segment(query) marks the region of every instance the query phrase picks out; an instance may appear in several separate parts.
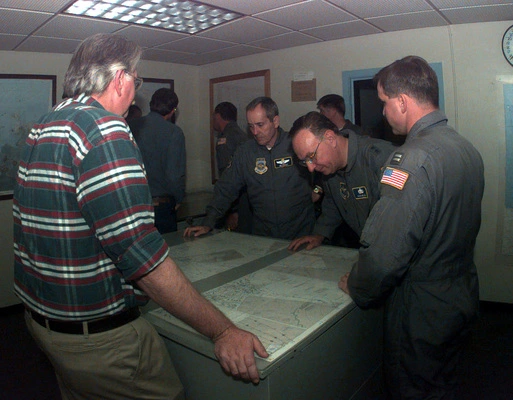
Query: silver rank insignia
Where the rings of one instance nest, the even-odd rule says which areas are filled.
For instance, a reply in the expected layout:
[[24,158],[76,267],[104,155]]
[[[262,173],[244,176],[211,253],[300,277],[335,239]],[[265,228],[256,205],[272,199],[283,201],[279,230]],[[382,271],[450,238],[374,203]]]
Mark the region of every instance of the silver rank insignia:
[[404,154],[399,152],[395,152],[390,162],[391,165],[401,165],[402,163]]
[[267,167],[265,158],[257,158],[256,160],[256,164],[255,169],[254,169],[257,174],[261,174],[261,175],[267,172],[268,170],[268,165]]

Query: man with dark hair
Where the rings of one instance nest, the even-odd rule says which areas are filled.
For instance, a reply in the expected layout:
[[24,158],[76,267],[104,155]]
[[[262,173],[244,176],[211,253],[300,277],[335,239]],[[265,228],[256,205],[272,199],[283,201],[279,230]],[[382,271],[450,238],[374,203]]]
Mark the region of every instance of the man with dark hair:
[[[235,150],[244,142],[252,138],[248,134],[241,129],[237,123],[237,109],[234,104],[227,102],[221,102],[215,108],[213,116],[213,128],[218,134],[216,140],[216,156],[218,172],[218,176],[220,177],[231,161]],[[236,230],[242,233],[251,233],[251,214],[247,192],[243,190],[239,197],[234,203],[231,208],[227,213],[226,217],[222,222],[229,230]]]
[[361,135],[362,131],[361,127],[357,126],[347,119],[345,118],[345,114],[346,110],[344,98],[342,96],[335,94],[329,94],[320,98],[317,103],[317,107],[320,113],[328,118],[337,126],[339,130],[351,130],[356,133]]
[[145,116],[128,122],[142,155],[152,196],[155,215],[155,226],[161,234],[177,231],[177,210],[185,195],[185,183],[186,161],[185,138],[182,130],[176,125],[171,120],[176,111],[179,101],[175,92],[168,88],[160,88],[153,93],[150,103],[150,112]]
[[237,108],[231,102],[220,102],[215,108],[213,118],[213,128],[218,134],[216,141],[216,155],[218,172],[219,177],[229,164],[237,147],[250,138],[248,134],[243,131],[237,124]]
[[142,111],[140,107],[135,104],[131,104],[129,108],[125,118],[127,122],[128,122],[134,119],[142,117]]
[[142,50],[136,43],[114,34],[97,34],[83,41],[74,54],[64,78],[64,91],[70,96],[38,121],[29,134],[21,158],[13,197],[14,271],[14,290],[25,306],[27,327],[54,367],[63,399],[171,399],[178,392],[172,385],[172,365],[164,343],[152,325],[140,315],[139,306],[146,304],[149,298],[215,342],[215,353],[223,368],[237,377],[255,382],[259,380],[253,352],[265,358],[267,353],[256,336],[237,327],[197,291],[169,256],[169,248],[154,226],[152,202],[141,155],[123,117],[142,83],[136,71]]
[[447,125],[447,118],[438,108],[438,83],[436,74],[426,61],[419,57],[408,56],[391,64],[378,72],[375,78],[380,100],[384,103],[383,113],[396,135],[407,135],[405,143],[393,153],[387,162],[380,183],[380,198],[372,210],[362,233],[359,260],[350,273],[341,278],[339,286],[350,295],[360,307],[370,307],[385,304],[384,340],[384,370],[389,395],[394,399],[454,399],[458,381],[456,373],[462,348],[468,336],[471,324],[477,315],[479,300],[478,279],[473,257],[474,248],[481,221],[481,203],[484,187],[484,171],[481,156],[471,143]]
[[279,127],[280,123],[278,105],[269,97],[259,97],[250,102],[246,108],[247,121],[254,139],[244,143],[236,150],[231,163],[216,183],[213,198],[206,209],[206,216],[200,226],[190,227],[185,230],[184,236],[199,236],[210,231],[229,208],[242,189],[246,188],[253,214],[252,225],[252,234],[289,239],[310,233],[315,221],[308,171],[294,163],[293,152],[289,136]]
[[382,140],[357,135],[351,130],[339,130],[335,124],[326,117],[317,112],[310,112],[295,121],[289,134],[292,139],[292,145],[300,163],[310,171],[322,174],[322,184],[324,192],[324,197],[322,201],[322,211],[317,220],[312,234],[293,240],[288,249],[295,250],[307,243],[307,249],[311,249],[321,245],[324,239],[332,239],[336,229],[344,222],[359,236],[362,231],[370,211],[379,197],[379,181],[381,177],[382,167],[395,147],[390,143]]

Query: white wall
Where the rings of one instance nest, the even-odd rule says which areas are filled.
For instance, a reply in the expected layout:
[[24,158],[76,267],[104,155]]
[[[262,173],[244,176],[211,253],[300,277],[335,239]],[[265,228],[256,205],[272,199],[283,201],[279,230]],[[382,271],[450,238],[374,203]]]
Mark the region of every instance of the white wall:
[[[195,67],[143,61],[139,69],[140,76],[171,78],[175,80],[175,89],[180,99],[180,117],[178,121],[186,136],[187,153],[187,192],[210,189],[209,96],[209,79],[217,77],[264,69],[271,69],[271,95],[280,108],[281,124],[287,131],[297,117],[315,108],[315,102],[291,103],[290,98],[290,84],[294,72],[313,71],[317,82],[317,98],[331,92],[342,93],[342,71],[382,67],[397,59],[409,54],[419,55],[431,62],[443,62],[445,111],[449,118],[449,123],[472,142],[482,154],[485,164],[486,190],[483,203],[483,223],[478,239],[475,258],[481,282],[481,299],[513,303],[513,293],[510,282],[513,282],[513,266],[505,266],[495,261],[498,206],[503,203],[500,197],[500,174],[504,168],[500,161],[501,145],[504,141],[504,130],[499,127],[504,117],[503,107],[498,103],[496,75],[513,75],[513,70],[503,58],[500,43],[503,34],[512,21],[490,23],[459,25],[448,27],[430,28],[366,36],[316,44],[240,58],[199,67]],[[59,93],[69,56],[6,52],[0,52],[0,73],[27,73],[58,74]],[[10,208],[0,204],[0,222],[9,221],[0,226],[0,233],[8,242],[11,235]],[[1,259],[0,266],[3,278],[12,270],[12,261]],[[1,279],[0,306],[4,300],[3,293],[10,290],[11,283]],[[0,251],[11,252],[12,243],[0,244]]]

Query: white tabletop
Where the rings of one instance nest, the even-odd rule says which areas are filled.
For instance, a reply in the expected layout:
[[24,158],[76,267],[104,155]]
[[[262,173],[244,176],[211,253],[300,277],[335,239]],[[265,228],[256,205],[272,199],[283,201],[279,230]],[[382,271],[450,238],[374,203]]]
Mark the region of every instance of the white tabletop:
[[[339,289],[337,285],[340,276],[349,271],[358,257],[358,250],[332,246],[322,246],[310,251],[292,252],[286,249],[290,241],[240,234],[226,231],[195,239],[183,240],[179,234],[169,234],[164,236],[170,246],[170,255],[202,294],[220,309],[239,327],[254,333],[259,337],[269,353],[269,358],[256,360],[262,378],[289,356],[293,351],[309,343],[355,307],[350,297]],[[212,343],[206,338],[159,307],[145,315],[154,324],[161,335],[184,345],[209,357],[214,358]]]

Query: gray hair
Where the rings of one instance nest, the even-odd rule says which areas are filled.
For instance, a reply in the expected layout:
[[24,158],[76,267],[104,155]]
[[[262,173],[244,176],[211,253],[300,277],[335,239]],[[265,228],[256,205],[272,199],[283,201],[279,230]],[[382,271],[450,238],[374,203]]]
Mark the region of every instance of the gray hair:
[[277,104],[271,98],[262,96],[264,97],[258,97],[254,99],[248,104],[246,108],[246,112],[254,110],[259,104],[266,112],[266,117],[271,121],[273,121],[274,117],[279,115],[279,112]]
[[89,37],[82,42],[74,53],[67,71],[64,78],[64,96],[68,97],[72,97],[83,93],[87,95],[103,93],[114,78],[118,70],[125,70],[131,73],[135,72],[138,63],[142,54],[142,48],[136,43],[118,35],[101,33]]

